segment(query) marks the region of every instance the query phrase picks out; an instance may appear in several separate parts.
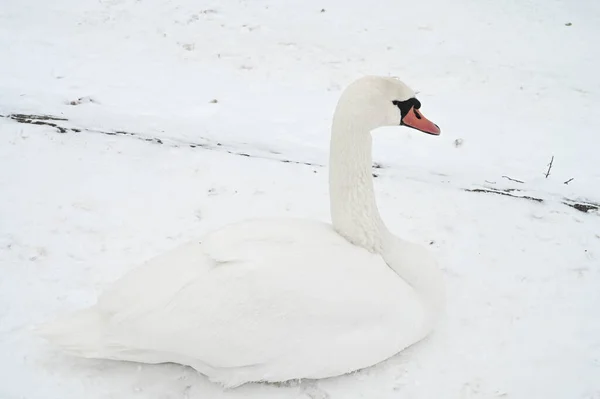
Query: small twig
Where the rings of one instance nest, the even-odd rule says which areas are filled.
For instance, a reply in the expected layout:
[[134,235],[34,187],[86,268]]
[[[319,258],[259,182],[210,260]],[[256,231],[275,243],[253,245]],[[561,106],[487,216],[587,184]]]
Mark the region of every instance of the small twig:
[[510,177],[504,175],[501,177],[508,179],[508,180],[523,184],[525,182],[517,179],[514,179]]
[[551,169],[553,165],[554,156],[552,156],[551,160],[548,166],[549,166],[547,171],[545,175],[546,178],[548,178],[550,174]]
[[562,184],[568,185],[572,180],[573,182],[574,178],[571,178],[569,179]]

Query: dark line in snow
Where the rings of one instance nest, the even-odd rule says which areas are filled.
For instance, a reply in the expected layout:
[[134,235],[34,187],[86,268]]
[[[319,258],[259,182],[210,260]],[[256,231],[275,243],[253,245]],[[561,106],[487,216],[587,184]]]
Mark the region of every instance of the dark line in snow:
[[[50,121],[63,121],[67,123],[68,119],[45,115],[13,114],[7,115],[0,115],[2,117],[10,119],[20,123],[49,126],[54,128],[60,133],[66,133],[70,132],[77,133],[85,132],[108,135],[109,136],[126,136],[143,141],[161,145],[167,145],[171,147],[178,148],[182,147],[197,148],[220,151],[233,155],[245,157],[259,158],[287,163],[318,167],[323,167],[324,165],[308,162],[280,158],[272,156],[257,154],[250,154],[246,151],[242,151],[207,138],[202,138],[203,142],[193,142],[180,139],[154,137],[139,133],[120,130],[108,131],[95,129],[66,127]],[[270,152],[272,155],[276,152]]]
[[[180,139],[154,137],[139,133],[120,130],[106,131],[95,129],[60,126],[59,122],[68,122],[68,119],[49,115],[37,115],[16,113],[0,116],[21,123],[54,127],[61,134],[70,133],[80,133],[84,132],[100,134],[111,136],[125,136],[150,143],[178,148],[186,147],[194,149],[196,148],[219,151],[238,156],[256,158],[294,164],[316,167],[325,167],[321,164],[280,158],[273,156],[280,154],[274,151],[267,152],[272,155],[256,154],[252,154],[248,151],[243,151],[216,141],[206,138],[201,138],[204,142],[193,142]],[[544,199],[525,195],[519,195],[520,190],[514,188],[502,189],[471,188],[463,191],[481,193],[490,193],[529,200],[540,203],[544,202]],[[600,210],[600,205],[590,201],[577,201],[565,198],[561,203],[584,213]],[[386,169],[382,165],[375,163],[374,169]],[[521,181],[506,177],[512,181],[522,183]],[[379,177],[378,173],[373,173],[373,177]]]
[[23,120],[45,120],[64,121],[69,121],[65,118],[57,117],[49,115],[40,115],[20,114],[12,114],[8,116],[16,120],[20,119]]
[[584,213],[596,212],[600,211],[600,204],[598,204],[590,202],[575,202],[571,200],[567,199],[561,203],[580,211]]
[[519,198],[526,199],[537,202],[541,202],[545,201],[541,198],[536,198],[536,197],[516,195],[512,194],[514,192],[519,190],[512,189],[500,190],[481,189],[478,188],[474,189],[466,189],[464,190],[468,192],[491,193],[496,194],[513,197],[514,198]]

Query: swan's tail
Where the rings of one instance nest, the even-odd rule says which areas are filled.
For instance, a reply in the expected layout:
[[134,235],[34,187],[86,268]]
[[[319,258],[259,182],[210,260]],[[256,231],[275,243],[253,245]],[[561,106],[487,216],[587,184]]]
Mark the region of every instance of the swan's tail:
[[74,313],[50,322],[38,326],[35,330],[35,334],[45,339],[55,346],[72,355],[89,358],[104,357],[103,353],[106,351],[105,338],[105,316],[92,308],[78,311]]

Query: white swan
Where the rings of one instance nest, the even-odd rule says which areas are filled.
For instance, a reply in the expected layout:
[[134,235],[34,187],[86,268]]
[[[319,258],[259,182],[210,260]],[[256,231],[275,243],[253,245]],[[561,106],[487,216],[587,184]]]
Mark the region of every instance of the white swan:
[[397,79],[368,76],[353,82],[340,97],[333,119],[330,160],[330,198],[333,225],[315,221],[290,219],[252,220],[230,225],[209,234],[200,242],[194,241],[151,260],[126,275],[101,296],[96,305],[40,327],[40,333],[70,353],[78,356],[152,363],[174,362],[191,366],[214,381],[230,387],[256,381],[273,382],[304,378],[322,378],[340,375],[378,363],[422,339],[431,331],[442,308],[444,295],[441,274],[426,250],[392,235],[385,226],[377,210],[372,181],[371,130],[381,126],[404,124],[435,135],[441,131],[418,111],[420,104],[411,89]]

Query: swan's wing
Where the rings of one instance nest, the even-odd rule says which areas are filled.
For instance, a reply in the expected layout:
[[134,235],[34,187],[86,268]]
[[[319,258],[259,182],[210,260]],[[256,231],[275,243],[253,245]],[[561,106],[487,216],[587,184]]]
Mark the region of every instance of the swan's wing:
[[[201,240],[192,241],[152,258],[135,268],[115,282],[99,297],[99,306],[103,311],[121,313],[130,306],[136,303],[136,308],[142,305],[152,308],[172,299],[182,288],[194,282],[208,271],[216,267],[222,267],[227,264],[236,263],[240,266],[263,261],[278,254],[289,254],[292,250],[311,245],[321,247],[347,245],[346,241],[334,232],[328,224],[299,219],[258,219],[231,224],[209,234]],[[278,267],[286,267],[285,262]]]
[[215,266],[215,261],[206,255],[199,241],[192,241],[152,258],[133,269],[111,285],[100,297],[98,303],[98,308],[107,313],[123,316],[127,313],[150,311],[168,301],[185,286]]

